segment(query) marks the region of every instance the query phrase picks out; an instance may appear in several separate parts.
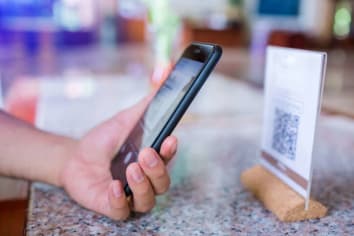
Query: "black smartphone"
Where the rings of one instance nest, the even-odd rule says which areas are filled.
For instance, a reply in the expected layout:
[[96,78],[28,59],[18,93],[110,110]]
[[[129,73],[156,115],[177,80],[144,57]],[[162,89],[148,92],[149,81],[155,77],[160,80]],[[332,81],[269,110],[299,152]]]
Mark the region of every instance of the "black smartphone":
[[158,153],[163,140],[170,135],[196,95],[210,74],[220,58],[222,53],[221,47],[217,45],[205,43],[193,43],[187,47],[182,55],[173,68],[169,76],[161,86],[146,109],[142,116],[131,132],[118,152],[114,157],[111,163],[111,172],[113,179],[117,179],[121,181],[124,187],[124,190],[127,196],[132,194],[127,182],[126,175],[126,169],[129,164],[137,161],[139,151],[146,147],[153,147]]

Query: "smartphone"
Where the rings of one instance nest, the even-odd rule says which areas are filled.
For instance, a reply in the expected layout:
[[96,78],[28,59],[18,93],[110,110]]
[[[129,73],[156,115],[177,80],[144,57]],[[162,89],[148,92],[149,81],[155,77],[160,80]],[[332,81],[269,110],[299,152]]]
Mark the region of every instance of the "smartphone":
[[126,175],[126,169],[129,164],[137,161],[139,151],[146,147],[153,147],[158,153],[164,139],[170,135],[200,89],[212,71],[222,55],[222,50],[220,46],[206,43],[193,43],[186,48],[182,55],[173,68],[168,77],[158,90],[141,117],[111,162],[111,172],[113,179],[117,179],[121,181],[124,187],[125,194],[128,196],[132,194],[127,182]]

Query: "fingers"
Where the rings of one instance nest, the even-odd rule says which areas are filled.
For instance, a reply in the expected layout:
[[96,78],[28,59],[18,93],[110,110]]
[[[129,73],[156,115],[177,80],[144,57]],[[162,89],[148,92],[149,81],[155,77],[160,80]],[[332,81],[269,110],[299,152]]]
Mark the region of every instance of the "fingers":
[[164,163],[160,157],[156,152],[156,151],[150,148],[146,148],[140,152],[138,160],[139,164],[148,178],[149,178],[150,182],[155,194],[160,194],[165,193],[168,189],[170,184],[170,180],[166,167]]
[[133,204],[132,209],[137,212],[145,213],[149,211],[154,207],[155,203],[155,195],[149,180],[141,168],[138,163],[133,163],[128,166],[126,173],[129,186],[133,193]]
[[122,220],[127,219],[130,213],[130,210],[127,199],[123,190],[122,184],[117,180],[115,180],[110,183],[108,198],[110,207],[107,214],[109,217],[115,220]]
[[176,153],[178,144],[177,138],[173,136],[170,136],[166,138],[162,144],[160,151],[160,154],[165,164],[167,164],[173,157]]
[[160,155],[159,156],[153,148],[146,148],[141,151],[139,155],[138,162],[130,164],[127,169],[126,172],[128,183],[133,193],[133,199],[132,206],[129,205],[120,181],[115,180],[110,184],[109,201],[111,209],[108,216],[114,219],[119,220],[125,219],[129,216],[130,210],[145,213],[151,210],[155,204],[155,195],[164,193],[168,190],[170,183],[170,178],[167,170],[165,164],[172,159],[176,152],[177,148],[177,139],[173,136],[166,138],[161,147]]

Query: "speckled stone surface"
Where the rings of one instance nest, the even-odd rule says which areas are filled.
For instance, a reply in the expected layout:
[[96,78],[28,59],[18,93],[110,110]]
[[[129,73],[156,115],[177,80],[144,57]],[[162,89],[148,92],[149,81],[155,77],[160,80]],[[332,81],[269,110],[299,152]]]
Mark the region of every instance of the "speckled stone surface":
[[151,213],[143,215],[133,215],[129,220],[122,222],[116,222],[82,208],[70,199],[63,190],[36,183],[32,186],[31,199],[27,225],[27,235],[34,235],[354,235],[354,121],[336,117],[321,117],[315,146],[312,196],[329,208],[328,216],[321,219],[292,223],[283,223],[278,221],[274,215],[268,211],[248,192],[241,186],[239,178],[242,171],[258,162],[261,123],[260,116],[242,114],[234,116],[202,119],[192,121],[187,120],[175,131],[180,140],[180,147],[176,159],[171,165],[172,186],[168,193],[158,198],[157,204]]

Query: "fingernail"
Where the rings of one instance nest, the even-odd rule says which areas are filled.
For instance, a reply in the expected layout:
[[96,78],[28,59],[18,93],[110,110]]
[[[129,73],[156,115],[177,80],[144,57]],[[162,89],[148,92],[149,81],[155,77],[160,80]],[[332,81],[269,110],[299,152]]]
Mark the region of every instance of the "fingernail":
[[140,168],[136,167],[135,167],[133,171],[132,176],[133,180],[137,183],[141,183],[144,179],[143,173],[141,172]]
[[151,168],[155,167],[158,163],[158,161],[155,155],[146,155],[145,157],[144,155],[144,160],[145,164],[149,166]]
[[174,155],[176,154],[177,150],[177,144],[178,143],[174,142],[170,145],[171,147],[171,154]]
[[113,193],[116,198],[120,198],[122,195],[122,190],[118,184],[113,184]]

